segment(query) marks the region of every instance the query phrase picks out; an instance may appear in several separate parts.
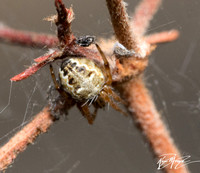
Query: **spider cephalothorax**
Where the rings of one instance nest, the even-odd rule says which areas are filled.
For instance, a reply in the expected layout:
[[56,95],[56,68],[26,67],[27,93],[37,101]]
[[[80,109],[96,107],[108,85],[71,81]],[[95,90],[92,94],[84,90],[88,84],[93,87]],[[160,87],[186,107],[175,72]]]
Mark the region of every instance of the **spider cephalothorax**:
[[[115,103],[113,99],[120,102],[123,102],[119,96],[113,92],[111,88],[112,78],[108,62],[105,56],[99,46],[95,44],[103,59],[105,65],[99,66],[94,61],[90,60],[85,57],[67,57],[62,63],[59,69],[59,81],[58,83],[54,74],[52,66],[50,64],[50,69],[54,83],[56,88],[65,99],[67,103],[75,103],[79,109],[82,113],[84,117],[86,117],[89,123],[92,124],[96,116],[98,108],[104,107],[107,101],[113,108],[122,113],[125,114]],[[92,103],[95,109],[93,113],[90,112],[89,107]],[[87,41],[83,40],[85,44],[85,42]]]

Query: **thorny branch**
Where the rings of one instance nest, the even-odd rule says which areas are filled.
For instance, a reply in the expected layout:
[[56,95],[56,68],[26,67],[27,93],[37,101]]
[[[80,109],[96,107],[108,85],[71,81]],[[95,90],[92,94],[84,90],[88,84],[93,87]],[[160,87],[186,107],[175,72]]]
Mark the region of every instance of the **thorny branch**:
[[[113,26],[117,38],[126,48],[135,52],[133,57],[117,59],[110,59],[109,62],[111,67],[113,80],[120,91],[122,96],[127,102],[127,107],[131,114],[138,123],[152,147],[154,153],[158,159],[160,155],[168,153],[173,153],[180,157],[180,153],[174,144],[165,125],[156,109],[152,100],[142,80],[141,74],[145,69],[148,63],[148,56],[155,48],[154,44],[168,41],[172,41],[178,37],[179,33],[175,30],[167,31],[147,36],[142,35],[145,33],[154,14],[157,10],[162,0],[143,0],[137,8],[132,21],[128,20],[128,16],[126,12],[125,3],[121,0],[107,0],[108,9],[110,13]],[[58,46],[52,52],[35,59],[36,64],[34,64],[28,69],[12,78],[11,80],[16,81],[24,79],[33,74],[43,66],[54,61],[54,60],[63,56],[81,55],[94,60],[98,63],[102,63],[101,58],[97,52],[92,48],[89,49],[77,46],[74,41],[76,39],[71,30],[71,22],[73,19],[73,13],[72,9],[66,9],[61,0],[55,0],[55,4],[58,14],[47,19],[56,23],[58,38],[54,36],[37,34],[35,33],[21,31],[17,31],[2,25],[0,27],[0,38],[7,41],[32,46],[42,47],[44,46],[51,47]],[[0,170],[6,169],[8,165],[10,165],[17,155],[24,150],[29,143],[32,143],[39,133],[45,132],[54,121],[47,106],[42,112],[37,115],[34,119],[12,138],[11,138],[9,142],[0,149]],[[169,167],[165,167],[165,171],[169,173],[184,173],[189,172],[183,164],[182,167],[178,169],[170,169]],[[106,42],[101,38],[101,45],[103,49],[109,48],[107,52],[111,51],[110,46],[117,40],[111,39]]]

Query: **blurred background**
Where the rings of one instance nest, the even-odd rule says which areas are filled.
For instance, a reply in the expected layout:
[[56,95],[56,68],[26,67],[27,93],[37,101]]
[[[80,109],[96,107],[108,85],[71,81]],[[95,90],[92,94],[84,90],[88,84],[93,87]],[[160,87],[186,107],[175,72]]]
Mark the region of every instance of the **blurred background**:
[[[128,173],[144,173],[148,172],[153,173],[158,172],[156,162],[149,148],[148,144],[144,139],[141,132],[137,129],[131,117],[125,117],[111,108],[106,108],[106,111],[100,110],[96,119],[94,125],[90,126],[75,107],[69,111],[68,117],[63,117],[51,127],[47,133],[42,135],[35,141],[34,145],[29,145],[26,151],[20,154],[14,162],[14,164],[5,172],[12,173],[18,173],[22,172],[27,173],[58,173],[88,173],[92,172],[99,173],[119,173],[123,172]],[[160,44],[150,57],[150,64],[145,73],[145,81],[152,94],[158,109],[161,113],[178,147],[183,155],[190,155],[192,160],[200,160],[200,137],[199,133],[200,129],[200,79],[199,77],[200,71],[199,67],[200,63],[199,52],[200,40],[200,4],[199,0],[178,0],[174,1],[165,1],[152,21],[148,33],[152,33],[172,29],[178,29],[181,35],[179,39],[172,43]],[[48,66],[38,72],[33,76],[21,82],[13,83],[9,106],[0,115],[0,145],[2,145],[18,131],[22,128],[22,123],[27,122],[47,104],[46,92],[51,82]],[[8,0],[6,1],[0,1],[0,21],[9,26],[18,29],[55,34],[55,26],[41,19],[55,13],[54,0],[50,0],[18,1]],[[100,37],[108,37],[113,35],[113,32],[105,1],[97,1],[89,0],[81,1],[75,0],[71,1],[63,0],[68,8],[72,3],[75,14],[75,18],[72,29],[77,36],[88,34]],[[8,102],[11,83],[9,79],[15,75],[22,71],[32,63],[34,58],[44,54],[46,50],[7,44],[0,41],[0,111],[5,108]],[[131,15],[139,1],[137,0],[127,0],[129,15]],[[199,172],[200,167],[200,163],[194,163],[189,165],[190,170],[194,173]]]

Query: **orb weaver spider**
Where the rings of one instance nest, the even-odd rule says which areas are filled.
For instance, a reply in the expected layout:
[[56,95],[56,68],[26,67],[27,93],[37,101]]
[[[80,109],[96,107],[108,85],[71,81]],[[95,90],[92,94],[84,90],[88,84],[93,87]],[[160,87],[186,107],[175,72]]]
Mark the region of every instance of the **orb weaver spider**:
[[[95,43],[93,37],[89,36],[85,36],[77,40],[77,44],[84,47],[88,47],[89,45],[94,44],[101,55],[104,63],[104,65],[100,66],[94,63],[95,62],[84,57],[67,57],[67,59],[63,60],[59,69],[59,78],[58,82],[54,73],[53,67],[50,63],[50,70],[54,85],[56,89],[65,99],[69,103],[76,104],[83,116],[87,119],[89,124],[93,124],[94,119],[95,120],[98,108],[102,108],[105,107],[105,103],[107,102],[116,110],[126,115],[126,113],[120,109],[112,99],[112,98],[119,102],[124,103],[122,99],[113,91],[111,87],[112,81],[112,77],[110,67],[107,59],[105,55],[97,43]],[[94,107],[94,112],[92,113],[90,112],[89,107],[92,104]]]

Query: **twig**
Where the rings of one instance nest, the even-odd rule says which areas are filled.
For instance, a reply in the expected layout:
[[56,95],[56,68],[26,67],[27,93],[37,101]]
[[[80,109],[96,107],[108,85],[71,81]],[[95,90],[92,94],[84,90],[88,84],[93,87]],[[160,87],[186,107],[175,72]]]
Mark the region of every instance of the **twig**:
[[10,139],[8,143],[3,146],[0,150],[0,171],[5,169],[9,165],[10,165],[20,152],[24,151],[26,148],[28,144],[33,143],[34,140],[39,134],[44,133],[46,132],[49,127],[50,127],[54,120],[49,111],[49,107],[45,107],[40,113],[35,116],[35,118],[20,131],[12,138]]
[[53,36],[54,35],[40,34],[34,32],[22,31],[21,31],[9,28],[9,27],[2,24],[0,24],[0,39],[11,43],[15,43],[28,46],[41,48],[48,47],[54,47],[57,45],[58,41],[57,37]]
[[138,54],[139,51],[137,45],[136,39],[131,37],[133,37],[133,36],[129,26],[128,14],[127,16],[126,12],[125,3],[121,0],[106,0],[109,11],[111,18],[112,23],[116,36],[120,43],[126,47],[126,48],[130,50],[130,49],[134,49]]
[[137,7],[134,14],[131,22],[130,22],[133,33],[138,36],[143,36],[147,30],[147,29],[149,26],[150,22],[154,15],[157,11],[162,1],[163,0],[142,0],[138,6]]
[[38,71],[40,69],[45,66],[45,65],[49,63],[54,59],[60,56],[61,54],[61,52],[57,50],[56,52],[56,50],[51,53],[35,59],[35,62],[39,62],[37,63],[36,63],[31,66],[27,69],[19,74],[15,76],[10,79],[12,81],[19,81],[27,78]]
[[[145,36],[144,35],[144,40],[150,44],[157,44],[162,43],[171,42],[175,40],[179,37],[179,31],[178,31],[174,29],[171,29],[173,30],[159,32],[157,33],[152,34]],[[106,38],[100,38],[98,41],[98,42],[101,46],[106,54],[111,55],[112,53],[113,48],[115,43],[116,43],[116,39],[114,38],[104,39]]]
[[[123,95],[126,100],[128,103],[129,110],[137,123],[138,123],[151,146],[155,155],[156,155],[158,159],[163,155],[166,154],[176,154],[176,159],[180,159],[181,161],[181,156],[171,137],[170,136],[169,132],[161,118],[161,117],[154,104],[150,95],[143,82],[141,78],[137,78],[128,83],[123,87],[124,91]],[[172,165],[165,167],[166,172],[169,173],[187,173],[189,172],[186,166],[185,167],[183,163],[180,163],[180,168],[177,169],[169,167]]]
[[[129,110],[140,126],[150,144],[151,144],[154,154],[159,158],[164,154],[175,153],[178,159],[182,159],[179,152],[168,132],[164,123],[155,107],[154,103],[141,79],[136,77],[136,78],[127,83],[123,84],[122,91],[123,98],[127,101]],[[118,22],[118,18],[111,14],[115,14],[119,11],[125,14],[119,14],[123,16],[127,16],[126,12],[124,9],[124,2],[117,0],[112,0],[112,3],[118,8],[113,8],[108,2],[108,6],[112,20],[114,26]],[[181,162],[181,168],[177,169],[171,169],[169,165],[165,167],[165,171],[169,173],[188,173],[187,167]],[[115,33],[118,39],[125,31],[130,33],[130,27],[128,26],[127,28],[115,27]],[[150,0],[148,1],[143,1],[139,8],[143,8],[142,7],[147,4],[151,8],[151,4],[155,2],[154,7],[158,8],[160,1]],[[132,41],[129,39],[133,39],[129,35],[125,34],[123,38],[126,43],[123,45],[128,45],[131,50]],[[152,12],[146,14],[150,15],[145,19],[148,21],[152,18],[154,13]],[[147,24],[144,25],[144,30],[142,33],[146,30]],[[142,14],[144,19],[146,18],[145,14]],[[128,21],[125,22],[128,23]],[[142,27],[138,25],[137,26]]]
[[176,30],[172,30],[168,31],[164,31],[159,33],[152,34],[145,37],[145,39],[148,43],[152,44],[156,44],[160,43],[169,42],[173,41],[177,39],[179,35],[179,32]]
[[64,4],[63,4],[62,0],[55,0],[55,4],[57,12],[58,13],[57,18],[55,22],[57,27],[57,34],[60,44],[60,45],[64,47],[66,45],[70,44],[70,43],[74,37],[73,36],[71,29],[71,23],[73,19],[73,13],[72,8],[68,9],[66,9]]

